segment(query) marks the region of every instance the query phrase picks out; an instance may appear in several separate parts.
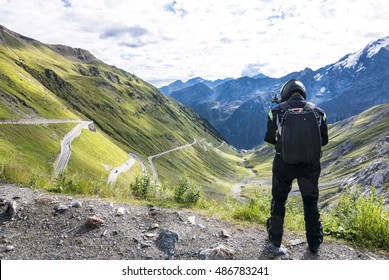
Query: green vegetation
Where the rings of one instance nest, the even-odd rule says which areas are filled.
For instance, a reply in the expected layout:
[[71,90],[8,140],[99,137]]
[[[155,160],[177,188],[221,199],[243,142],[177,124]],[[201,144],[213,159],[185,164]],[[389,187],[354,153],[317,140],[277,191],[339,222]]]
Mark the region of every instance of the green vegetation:
[[63,137],[75,124],[59,124],[57,125],[51,125],[47,126],[43,125],[36,126],[22,125],[0,125],[0,179],[9,182],[16,182],[23,185],[29,186],[40,187],[44,188],[50,179],[54,168],[54,162],[60,151],[59,142]]
[[159,181],[167,181],[173,184],[177,184],[184,175],[188,176],[191,180],[202,186],[202,188],[206,195],[210,197],[224,197],[229,192],[229,188],[233,181],[248,175],[247,170],[239,166],[241,160],[235,156],[226,154],[209,146],[205,149],[196,143],[194,146],[176,151],[162,156],[155,159],[154,162],[157,168],[158,172]]
[[[88,135],[75,141],[66,176],[76,175],[80,177],[73,180],[84,181],[94,180],[99,181],[105,179],[106,171],[103,166],[115,166],[114,160],[119,161],[123,159],[124,151],[138,154],[143,158],[192,142],[194,138],[199,139],[205,138],[216,147],[221,145],[222,140],[217,131],[190,109],[164,96],[154,87],[134,75],[100,61],[87,51],[58,45],[46,45],[34,40],[25,38],[0,26],[0,95],[0,118],[22,118],[29,117],[62,118],[93,120],[97,128],[101,130],[108,141],[95,144],[103,138],[96,136]],[[177,183],[182,174],[188,174],[192,179],[206,188],[210,187],[224,195],[227,190],[229,179],[238,180],[243,174],[236,156],[232,164],[226,153],[212,151],[207,154],[196,149],[190,152],[178,153],[174,159],[166,158],[157,159],[159,180],[167,180]],[[117,183],[129,183],[137,171],[129,177],[120,175]],[[221,149],[230,153],[236,153],[225,144]],[[84,147],[89,150],[97,149],[96,155],[89,155]],[[107,162],[100,162],[108,154]],[[135,169],[140,170],[138,165]],[[116,150],[111,148],[117,146]]]
[[342,196],[339,200],[337,205],[326,215],[324,217],[324,227],[326,234],[330,235],[350,241],[358,245],[361,245],[389,250],[389,208],[383,204],[383,197],[377,197],[377,196],[373,187],[369,196],[363,196],[358,190],[352,193],[348,190]]
[[199,204],[204,199],[201,191],[194,183],[186,177],[182,177],[177,185],[172,187],[168,184],[158,184],[152,183],[149,177],[142,175],[144,176],[137,177],[134,182],[130,184],[131,194],[136,198],[142,199],[151,202],[161,205],[170,206],[177,206],[192,207]]

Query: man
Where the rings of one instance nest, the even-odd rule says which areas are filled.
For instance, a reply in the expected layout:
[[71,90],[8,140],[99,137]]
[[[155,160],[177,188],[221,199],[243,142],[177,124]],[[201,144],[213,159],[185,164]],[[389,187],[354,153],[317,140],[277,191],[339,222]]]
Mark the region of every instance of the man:
[[281,124],[283,121],[285,111],[292,110],[296,111],[301,110],[296,108],[310,107],[317,119],[317,129],[321,132],[317,139],[322,143],[318,143],[319,149],[321,155],[320,147],[328,144],[328,134],[326,122],[326,116],[323,110],[306,101],[306,90],[304,85],[299,80],[293,79],[284,84],[280,92],[281,98],[281,103],[269,111],[265,141],[269,144],[275,146],[276,153],[273,163],[271,215],[267,222],[267,228],[271,243],[278,248],[280,248],[282,239],[285,210],[285,204],[289,193],[292,187],[292,181],[296,178],[303,199],[306,235],[309,248],[312,253],[316,253],[323,240],[323,232],[318,208],[317,204],[319,195],[318,182],[321,170],[320,161],[320,155],[317,158],[310,162],[298,163],[291,163],[285,162],[282,152],[283,151],[281,133]]

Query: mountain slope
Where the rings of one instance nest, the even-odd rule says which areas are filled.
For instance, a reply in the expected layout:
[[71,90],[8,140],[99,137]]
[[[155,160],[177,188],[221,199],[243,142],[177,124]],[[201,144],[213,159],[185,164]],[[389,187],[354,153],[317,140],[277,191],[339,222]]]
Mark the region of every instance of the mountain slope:
[[[176,147],[185,144],[193,142],[194,138],[200,139],[205,138],[216,146],[220,145],[223,139],[220,135],[211,125],[188,108],[164,96],[154,87],[134,75],[100,61],[87,51],[60,45],[47,45],[32,39],[23,36],[0,26],[0,105],[0,118],[59,118],[93,120],[96,126],[104,132],[114,144],[124,151],[137,153],[146,161],[147,157]],[[229,164],[222,154],[215,154],[212,159],[216,167],[220,162],[224,167],[219,176],[236,172],[235,164]],[[185,167],[180,166],[177,173],[185,174]],[[200,159],[195,153],[192,160]],[[189,159],[188,165],[193,164]],[[49,160],[48,166],[53,163]]]

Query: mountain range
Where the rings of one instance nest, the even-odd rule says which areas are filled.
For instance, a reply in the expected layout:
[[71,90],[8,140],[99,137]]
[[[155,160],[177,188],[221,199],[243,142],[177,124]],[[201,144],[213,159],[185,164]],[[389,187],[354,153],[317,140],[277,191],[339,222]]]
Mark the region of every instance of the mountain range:
[[[249,149],[257,146],[262,143],[266,127],[266,117],[268,110],[272,107],[271,100],[272,96],[278,94],[283,84],[290,79],[296,78],[302,81],[307,89],[307,100],[312,102],[326,111],[328,122],[332,123],[357,114],[375,105],[389,103],[389,93],[386,86],[389,81],[389,36],[370,43],[362,50],[346,55],[334,63],[323,67],[315,71],[308,68],[298,72],[294,72],[280,78],[272,78],[261,75],[254,77],[244,77],[236,79],[219,80],[217,84],[209,86],[200,77],[184,83],[179,81],[160,89],[165,93],[165,89],[169,89],[168,93],[171,97],[184,104],[190,106],[193,110],[206,119],[221,133],[228,142],[238,148]],[[180,85],[178,88],[172,85]]]

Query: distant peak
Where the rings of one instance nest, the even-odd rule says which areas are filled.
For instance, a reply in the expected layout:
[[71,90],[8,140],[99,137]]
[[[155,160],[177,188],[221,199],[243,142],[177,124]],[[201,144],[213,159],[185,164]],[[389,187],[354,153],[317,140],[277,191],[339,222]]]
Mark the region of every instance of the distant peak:
[[385,49],[389,50],[389,36],[386,36],[386,37],[379,39],[368,44],[365,50],[367,51],[367,57],[369,57],[369,58],[373,56],[379,52],[381,48],[385,48]]

